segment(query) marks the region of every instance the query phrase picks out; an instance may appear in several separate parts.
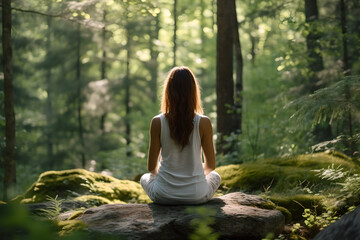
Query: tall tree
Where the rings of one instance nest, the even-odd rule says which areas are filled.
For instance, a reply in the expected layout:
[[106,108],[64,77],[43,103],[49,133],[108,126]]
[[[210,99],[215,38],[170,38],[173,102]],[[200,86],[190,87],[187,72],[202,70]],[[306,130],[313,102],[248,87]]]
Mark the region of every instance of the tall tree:
[[242,97],[243,85],[243,60],[239,33],[237,15],[236,8],[236,4],[235,0],[231,2],[233,2],[233,6],[232,11],[233,23],[234,51],[236,62],[235,67],[236,65],[236,76],[235,85],[234,114],[234,127],[236,127],[236,131],[240,132],[241,130],[242,118],[242,101],[243,95]]
[[[150,26],[149,37],[150,35],[149,41],[150,57],[150,61],[148,65],[148,68],[150,72],[151,78],[151,85],[152,93],[151,98],[153,103],[156,104],[158,99],[157,95],[158,83],[157,85],[158,71],[158,65],[159,67],[158,58],[159,52],[155,43],[154,45],[154,42],[158,40],[159,36],[160,26],[159,13],[157,13],[153,18],[152,24]],[[158,7],[158,2],[156,2],[156,7]]]
[[[100,71],[101,75],[100,78],[103,79],[101,80],[106,79],[106,47],[105,49],[106,43],[106,10],[103,10],[103,23],[104,25],[102,29],[101,40],[102,57],[101,58],[101,67]],[[107,113],[108,112],[104,111],[100,118],[100,129],[101,133],[104,133],[105,127],[105,121]]]
[[175,68],[176,64],[176,59],[177,43],[177,12],[177,0],[174,0],[173,11],[174,28],[173,39],[173,65]]
[[82,168],[85,168],[86,164],[85,149],[85,143],[83,131],[82,107],[83,102],[82,97],[82,91],[81,70],[81,31],[80,24],[78,24],[77,33],[76,55],[76,73],[77,91],[77,95],[78,99],[77,106],[78,128],[78,132],[80,143],[80,153]]
[[11,0],[2,0],[2,38],[3,56],[4,78],[4,87],[5,119],[6,126],[5,129],[6,144],[5,151],[4,184],[4,195],[3,197],[5,201],[12,197],[15,193],[14,191],[16,183],[16,165],[14,153],[15,151],[15,117],[14,106],[13,83],[12,49],[11,46],[11,29],[12,25],[11,16]]
[[[46,74],[46,88],[47,94],[45,116],[46,114],[46,134],[47,156],[47,164],[50,169],[53,169],[54,165],[53,152],[53,136],[52,131],[53,125],[53,121],[52,98],[52,66],[49,66],[49,64],[45,64],[47,65],[45,72],[46,70],[45,76]],[[50,62],[51,44],[52,26],[52,21],[51,17],[47,17],[47,32],[46,47],[47,55],[45,59],[46,63]],[[49,9],[51,9],[51,3],[48,8]]]
[[[308,26],[308,34],[306,37],[308,69],[310,70],[309,83],[306,89],[309,93],[313,93],[320,88],[325,86],[324,83],[320,83],[318,76],[319,72],[324,69],[323,59],[320,50],[320,41],[321,33],[320,35],[318,24],[319,26],[319,12],[317,2],[317,0],[305,0],[305,19]],[[332,134],[331,127],[328,123],[323,123],[315,126],[313,133],[315,136],[317,142],[328,140],[332,138]]]
[[316,73],[324,69],[323,61],[322,56],[320,50],[320,42],[319,40],[321,36],[318,27],[319,12],[318,9],[317,0],[305,0],[305,14],[306,22],[308,25],[309,31],[308,29],[308,34],[306,37],[307,50],[308,58],[308,68],[310,71],[310,78],[309,87],[310,93],[312,93],[321,87],[318,82],[319,80]]
[[[348,48],[347,28],[346,13],[346,5],[344,0],[340,0],[340,10],[341,24],[342,36],[343,64],[343,71],[345,76],[347,76],[351,74],[351,69],[349,61]],[[353,137],[353,123],[352,125],[353,119],[351,109],[349,109],[347,118],[348,124],[348,129],[350,138],[348,143],[349,147],[349,153],[352,157],[353,156],[356,150],[355,143],[355,141]],[[351,97],[350,91],[350,87],[346,86],[345,92],[345,96],[348,101]]]
[[216,89],[217,99],[216,103],[217,109],[217,123],[218,141],[216,147],[218,153],[225,153],[228,151],[224,149],[225,141],[225,136],[230,135],[236,128],[234,122],[233,106],[234,102],[234,93],[233,70],[233,41],[234,37],[233,22],[234,22],[232,9],[234,0],[217,0],[217,24],[218,28],[217,37],[217,46],[216,50],[217,54],[216,59]]
[[131,106],[130,97],[130,90],[131,86],[130,73],[130,68],[131,50],[132,46],[131,41],[132,36],[131,35],[131,27],[132,25],[129,18],[129,13],[126,9],[126,48],[126,70],[124,82],[125,92],[124,104],[125,106],[125,133],[126,145],[127,149],[126,150],[126,156],[131,156],[132,154],[130,149],[131,139],[131,133],[130,114],[130,104]]

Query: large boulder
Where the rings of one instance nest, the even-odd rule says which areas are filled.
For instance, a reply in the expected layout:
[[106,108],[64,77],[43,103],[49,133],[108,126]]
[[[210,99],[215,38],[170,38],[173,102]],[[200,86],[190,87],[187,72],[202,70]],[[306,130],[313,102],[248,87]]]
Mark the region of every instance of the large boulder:
[[196,213],[196,209],[203,209],[208,218],[213,218],[214,222],[211,226],[215,232],[220,233],[220,238],[225,239],[260,239],[264,237],[269,233],[278,234],[282,232],[284,226],[285,218],[281,212],[275,209],[274,204],[258,196],[245,194],[240,192],[234,192],[211,200],[205,204],[194,206],[187,206],[183,205],[171,206],[158,205],[153,203],[149,204],[108,204],[93,208],[88,209],[77,219],[84,221],[88,226],[88,230],[97,234],[102,233],[123,236],[130,240],[133,239],[151,239],[166,240],[187,239],[190,234],[195,230],[192,227],[195,219],[199,217]]
[[39,203],[48,201],[55,198],[59,199],[63,199],[83,202],[87,202],[91,205],[99,205],[113,203],[135,202],[146,203],[151,201],[146,194],[139,183],[128,180],[120,180],[113,177],[81,169],[69,169],[71,170],[55,171],[48,171],[41,174],[36,182],[23,194],[15,198],[14,200],[22,203]]
[[326,169],[333,164],[336,167],[340,166],[345,171],[350,170],[354,172],[360,173],[360,167],[350,158],[345,155],[335,151],[328,151],[318,153],[298,155],[279,158],[273,158],[261,159],[241,164],[234,164],[222,166],[216,168],[222,179],[220,188],[233,191],[253,192],[264,191],[264,189],[271,190],[272,193],[277,192],[283,193],[285,189],[298,189],[301,182],[301,187],[315,185],[322,188],[332,187],[329,181],[320,178],[314,170],[323,168]]
[[355,210],[341,217],[339,220],[332,224],[327,227],[315,236],[314,240],[339,240],[337,239],[346,240],[359,240],[360,238],[360,207],[357,207]]

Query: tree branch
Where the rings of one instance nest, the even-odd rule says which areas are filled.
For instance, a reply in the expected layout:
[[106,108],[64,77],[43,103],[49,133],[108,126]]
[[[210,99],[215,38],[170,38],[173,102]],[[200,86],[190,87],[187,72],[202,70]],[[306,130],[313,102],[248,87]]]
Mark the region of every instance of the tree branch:
[[[68,12],[62,12],[59,14],[52,14],[41,12],[35,10],[16,8],[17,7],[12,7],[11,10],[27,13],[36,14],[42,16],[56,18],[62,18],[62,19],[74,22],[79,23],[85,26],[90,28],[101,29],[104,27],[104,23],[96,22],[98,21],[86,20],[81,20],[67,17]],[[2,4],[0,4],[1,9],[2,8]]]

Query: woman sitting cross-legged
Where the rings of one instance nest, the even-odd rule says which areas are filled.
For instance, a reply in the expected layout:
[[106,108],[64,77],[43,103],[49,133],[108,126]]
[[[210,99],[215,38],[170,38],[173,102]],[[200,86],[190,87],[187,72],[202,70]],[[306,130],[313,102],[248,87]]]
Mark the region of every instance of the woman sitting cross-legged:
[[175,67],[170,72],[165,82],[161,106],[162,113],[154,117],[151,122],[150,131],[150,140],[148,156],[148,172],[141,177],[140,183],[152,201],[156,203],[173,205],[180,204],[199,204],[204,203],[211,199],[219,186],[221,181],[220,175],[214,171],[215,167],[215,155],[213,143],[213,132],[211,123],[209,118],[203,115],[200,97],[200,91],[197,81],[189,68],[185,67]]

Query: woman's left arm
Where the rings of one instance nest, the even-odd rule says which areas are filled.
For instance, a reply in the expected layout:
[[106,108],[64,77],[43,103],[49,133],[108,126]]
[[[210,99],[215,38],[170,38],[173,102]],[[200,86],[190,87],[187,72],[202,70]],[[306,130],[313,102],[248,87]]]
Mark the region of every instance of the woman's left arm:
[[160,152],[161,145],[160,141],[161,129],[161,124],[160,117],[154,117],[151,122],[150,131],[150,139],[148,155],[148,160],[147,164],[148,170],[152,175],[157,175],[159,166],[158,159]]

